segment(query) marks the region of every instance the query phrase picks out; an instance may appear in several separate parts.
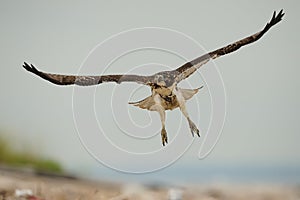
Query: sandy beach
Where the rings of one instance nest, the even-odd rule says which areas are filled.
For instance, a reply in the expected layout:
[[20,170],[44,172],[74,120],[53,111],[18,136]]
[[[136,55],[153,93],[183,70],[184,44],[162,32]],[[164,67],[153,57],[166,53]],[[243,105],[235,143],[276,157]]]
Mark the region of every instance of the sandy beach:
[[98,182],[79,179],[72,177],[54,177],[42,175],[37,175],[33,173],[0,170],[0,200],[10,200],[14,199],[19,200],[65,200],[69,199],[76,200],[86,199],[113,200],[161,200],[165,199],[172,200],[189,199],[187,200],[200,199],[207,200],[228,199],[233,200],[237,199],[248,200],[258,200],[262,199],[271,200],[279,200],[286,199],[295,200],[300,199],[300,186],[287,186],[275,184],[249,184],[245,185],[229,184],[222,184],[196,185],[176,187],[162,186],[155,187],[155,185],[149,186],[134,184],[124,184],[104,182]]

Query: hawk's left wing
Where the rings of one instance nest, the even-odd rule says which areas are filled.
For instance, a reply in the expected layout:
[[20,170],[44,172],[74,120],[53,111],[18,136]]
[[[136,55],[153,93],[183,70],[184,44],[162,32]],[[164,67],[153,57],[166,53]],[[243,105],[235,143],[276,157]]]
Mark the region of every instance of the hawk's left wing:
[[28,71],[35,74],[48,81],[55,84],[60,85],[74,85],[72,84],[83,86],[87,86],[100,84],[106,82],[114,82],[118,83],[127,82],[135,82],[141,84],[146,84],[150,83],[151,77],[151,76],[128,75],[127,74],[123,75],[111,75],[89,76],[83,76],[67,75],[63,75],[47,73],[37,70],[32,64],[30,65],[25,62],[24,61],[23,67]]
[[214,59],[223,55],[233,52],[237,50],[243,46],[254,42],[261,38],[270,28],[282,20],[282,18],[284,14],[282,9],[276,16],[276,14],[275,10],[272,17],[272,18],[268,24],[264,27],[264,29],[250,36],[238,41],[221,48],[206,54],[191,61],[183,65],[175,70],[178,74],[176,81],[178,82],[188,77],[203,65],[209,61],[210,59]]

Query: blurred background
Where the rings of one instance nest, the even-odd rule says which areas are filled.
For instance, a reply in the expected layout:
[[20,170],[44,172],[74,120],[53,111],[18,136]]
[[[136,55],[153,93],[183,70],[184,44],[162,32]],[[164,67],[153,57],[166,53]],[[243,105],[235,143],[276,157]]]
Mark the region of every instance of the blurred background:
[[[0,11],[1,31],[0,45],[1,57],[0,89],[1,93],[0,104],[0,162],[4,165],[18,166],[23,165],[56,172],[64,172],[85,178],[126,182],[198,183],[219,182],[247,182],[300,183],[300,151],[299,147],[300,135],[299,119],[300,103],[299,87],[300,82],[299,75],[300,70],[296,61],[299,50],[299,1],[251,1],[247,2],[231,1],[193,1],[187,2],[163,1],[150,1],[146,2],[136,1],[32,1],[1,1]],[[111,169],[101,164],[86,151],[78,137],[73,119],[72,106],[72,95],[73,87],[58,87],[42,80],[26,72],[21,66],[24,61],[35,64],[42,71],[66,74],[76,74],[81,64],[93,48],[112,35],[129,29],[143,27],[160,27],[173,29],[191,36],[207,50],[213,50],[260,30],[271,17],[272,11],[284,9],[285,15],[283,21],[277,25],[258,42],[215,61],[219,69],[225,85],[227,98],[227,114],[224,128],[219,141],[209,156],[202,160],[197,159],[198,145],[194,145],[174,164],[157,172],[137,175],[122,173]],[[114,83],[98,86],[97,91],[104,95],[114,87]],[[112,72],[119,73],[125,69],[132,69],[130,65],[123,66],[119,61]],[[143,55],[134,57],[139,64],[149,55],[146,51]],[[181,65],[183,61],[179,59],[171,61],[174,68]],[[173,118],[169,118],[167,127],[176,122]],[[148,111],[133,110],[132,116],[139,113]],[[160,147],[160,139],[157,135],[156,145]],[[164,59],[173,59],[171,57],[160,55]],[[115,123],[111,121],[110,127],[116,127]],[[190,110],[194,109],[188,104]]]

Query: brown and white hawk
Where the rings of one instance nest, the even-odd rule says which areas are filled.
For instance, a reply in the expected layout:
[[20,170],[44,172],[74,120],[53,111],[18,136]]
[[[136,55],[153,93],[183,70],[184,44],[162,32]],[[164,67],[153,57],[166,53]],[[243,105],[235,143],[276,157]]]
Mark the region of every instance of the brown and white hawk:
[[172,110],[179,107],[184,116],[187,118],[192,135],[196,134],[200,137],[199,130],[190,118],[186,109],[186,101],[193,97],[202,87],[195,89],[184,89],[177,87],[177,84],[191,75],[199,68],[210,60],[235,51],[243,46],[254,42],[261,38],[270,28],[282,20],[284,14],[282,9],[278,14],[274,11],[272,18],[261,31],[221,48],[203,55],[171,71],[164,71],[148,76],[122,74],[118,75],[81,76],[69,75],[62,75],[42,72],[37,69],[31,64],[30,65],[24,62],[23,67],[28,71],[37,75],[46,80],[58,85],[73,85],[86,86],[95,85],[107,82],[115,82],[119,84],[123,82],[134,82],[146,85],[151,87],[152,95],[138,102],[130,103],[143,109],[146,109],[152,111],[157,111],[160,115],[162,126],[161,132],[162,144],[164,145],[168,142],[167,133],[165,129],[165,110]]

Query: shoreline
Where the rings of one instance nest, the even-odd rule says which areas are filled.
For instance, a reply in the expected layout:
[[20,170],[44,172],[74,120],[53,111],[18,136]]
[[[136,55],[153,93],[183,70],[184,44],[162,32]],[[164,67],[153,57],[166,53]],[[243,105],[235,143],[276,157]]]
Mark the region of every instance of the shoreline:
[[[0,168],[0,200],[9,200],[13,199],[20,200],[47,200],[86,199],[121,200],[128,199],[132,200],[139,199],[143,200],[152,199],[158,200],[163,199],[177,200],[182,199],[230,199],[234,200],[241,199],[268,199],[272,200],[287,199],[300,199],[300,185],[291,186],[287,185],[257,184],[241,185],[217,183],[213,184],[194,184],[178,187],[174,187],[152,184],[148,185],[127,183],[119,183],[95,181],[66,176],[66,177],[51,176],[43,174],[36,174],[27,169],[22,171],[10,170],[4,170]],[[25,192],[28,191],[32,192],[32,196],[16,196],[16,190]]]

